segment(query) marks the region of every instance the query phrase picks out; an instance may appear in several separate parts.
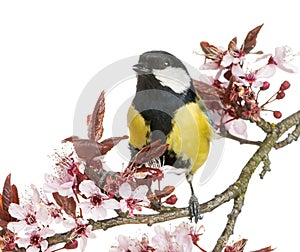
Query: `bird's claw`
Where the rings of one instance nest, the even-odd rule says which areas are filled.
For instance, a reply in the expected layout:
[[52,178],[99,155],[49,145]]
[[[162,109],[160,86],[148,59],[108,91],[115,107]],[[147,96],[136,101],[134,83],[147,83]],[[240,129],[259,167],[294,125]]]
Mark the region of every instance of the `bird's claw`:
[[194,217],[195,223],[196,223],[204,217],[202,215],[201,217],[200,206],[197,198],[193,193],[189,201],[189,219],[192,221]]

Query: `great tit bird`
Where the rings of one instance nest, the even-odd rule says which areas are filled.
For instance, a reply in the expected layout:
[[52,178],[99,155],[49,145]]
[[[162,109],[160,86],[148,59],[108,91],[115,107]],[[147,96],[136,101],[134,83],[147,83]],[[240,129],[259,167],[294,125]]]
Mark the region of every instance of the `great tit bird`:
[[164,143],[168,144],[168,148],[163,157],[164,164],[185,169],[186,178],[191,188],[191,197],[189,201],[189,207],[190,219],[194,219],[196,223],[201,218],[198,200],[193,190],[192,181],[193,176],[197,170],[201,167],[208,157],[210,146],[210,142],[213,131],[209,116],[209,112],[201,99],[196,93],[192,83],[192,80],[185,66],[180,60],[170,53],[163,51],[150,51],[142,54],[139,58],[138,64],[134,65],[133,69],[137,74],[137,78],[136,93],[128,112],[127,118],[130,138],[129,140],[132,157],[143,147],[159,139]]

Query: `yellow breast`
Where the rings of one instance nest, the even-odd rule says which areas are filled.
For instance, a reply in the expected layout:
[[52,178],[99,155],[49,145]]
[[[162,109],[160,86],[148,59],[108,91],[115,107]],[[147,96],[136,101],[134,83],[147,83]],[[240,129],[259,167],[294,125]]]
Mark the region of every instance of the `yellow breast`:
[[210,147],[210,141],[212,134],[212,128],[207,117],[205,113],[200,109],[199,104],[195,103],[189,103],[182,107],[177,110],[173,119],[173,129],[168,136],[167,141],[169,145],[169,149],[173,150],[176,154],[184,160],[190,160],[190,171],[193,175],[199,167],[200,168],[207,159]]
[[[189,171],[193,174],[200,168],[207,159],[210,147],[210,141],[212,133],[212,128],[206,115],[200,108],[198,103],[191,102],[183,106],[176,111],[172,121],[173,128],[167,137],[166,142],[169,145],[168,150],[173,151],[177,157],[184,161],[189,161]],[[139,112],[132,106],[131,106],[128,112],[128,118],[127,116],[130,139],[130,145],[136,149],[141,149],[152,141],[148,138],[151,134],[150,126],[145,121]]]

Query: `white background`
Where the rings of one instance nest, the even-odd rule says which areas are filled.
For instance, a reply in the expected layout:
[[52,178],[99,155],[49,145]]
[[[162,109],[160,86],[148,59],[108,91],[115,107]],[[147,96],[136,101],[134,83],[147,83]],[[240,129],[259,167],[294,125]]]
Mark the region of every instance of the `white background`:
[[[192,50],[198,50],[200,41],[205,40],[213,44],[226,46],[229,40],[236,36],[242,41],[249,30],[263,23],[265,24],[259,35],[257,49],[272,53],[275,47],[287,44],[296,51],[300,51],[299,25],[300,21],[299,9],[295,1],[287,0],[279,3],[259,1],[187,1],[180,3],[173,1],[107,1],[101,3],[96,1],[1,1],[0,8],[0,113],[1,119],[0,142],[1,157],[0,162],[0,186],[11,171],[13,182],[25,189],[32,183],[42,187],[44,173],[50,171],[51,165],[48,157],[59,144],[60,140],[73,134],[73,119],[75,107],[82,90],[94,75],[107,65],[125,57],[136,55],[148,50],[157,49],[167,50],[183,60],[197,67],[202,63],[201,58],[192,54]],[[299,141],[286,148],[271,152],[272,170],[262,181],[258,178],[259,171],[254,175],[248,190],[242,212],[238,220],[232,239],[248,238],[247,252],[269,245],[277,246],[277,251],[295,251],[298,246],[300,218],[299,195],[299,180],[300,174],[298,161]],[[236,179],[241,169],[256,148],[227,141],[222,160],[215,176],[207,183],[199,188],[198,194],[200,201],[204,202],[223,190]],[[231,202],[206,215],[202,223],[207,231],[202,237],[201,246],[210,251],[223,229]],[[149,227],[141,226],[127,226],[97,233],[97,240],[88,243],[87,251],[108,251],[119,233],[137,235],[151,232]],[[287,98],[275,104],[273,108],[283,110],[285,116],[299,110],[300,75],[280,74],[275,84],[287,78],[292,84],[291,89],[286,92]],[[255,139],[261,137],[259,130],[249,135]],[[188,202],[182,194],[183,205]],[[170,228],[170,223],[165,223],[166,228]],[[185,184],[182,190],[189,190]]]

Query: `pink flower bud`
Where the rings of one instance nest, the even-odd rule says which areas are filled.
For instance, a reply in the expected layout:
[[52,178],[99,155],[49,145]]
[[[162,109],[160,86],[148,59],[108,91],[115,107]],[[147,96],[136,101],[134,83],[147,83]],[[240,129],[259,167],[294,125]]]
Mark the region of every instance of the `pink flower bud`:
[[286,96],[285,95],[284,91],[279,91],[277,94],[276,99],[279,99],[277,100],[282,99]]
[[266,81],[264,81],[262,87],[261,85],[260,90],[266,90],[270,87],[270,83]]
[[273,114],[275,118],[280,119],[282,117],[282,113],[279,111],[274,111]]
[[169,196],[166,200],[166,203],[172,205],[174,205],[177,201],[178,200],[176,195],[172,194],[174,195]]
[[71,241],[66,243],[64,246],[65,249],[76,249],[78,246],[78,241],[77,240],[73,240]]
[[281,85],[280,88],[281,91],[287,90],[290,86],[290,83],[288,81],[284,81]]

